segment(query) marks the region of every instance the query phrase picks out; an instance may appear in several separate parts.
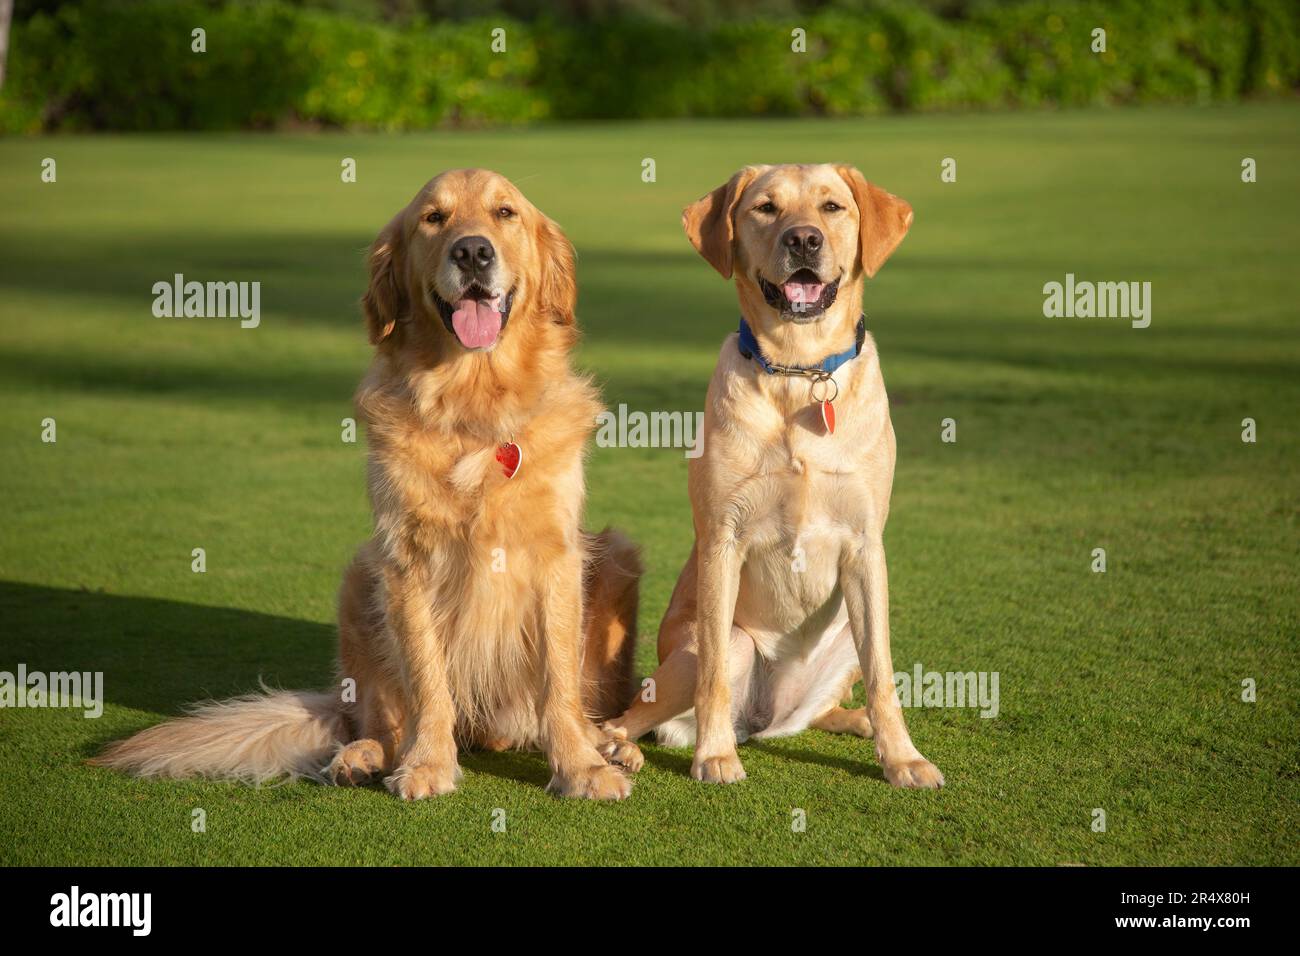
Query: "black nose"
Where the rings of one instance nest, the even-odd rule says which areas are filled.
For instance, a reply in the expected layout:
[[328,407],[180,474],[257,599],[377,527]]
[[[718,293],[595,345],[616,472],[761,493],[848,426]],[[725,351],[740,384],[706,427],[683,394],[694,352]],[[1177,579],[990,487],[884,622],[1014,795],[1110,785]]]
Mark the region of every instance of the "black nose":
[[808,256],[819,251],[823,242],[823,235],[820,230],[812,226],[797,226],[787,230],[782,234],[781,243],[793,254],[799,256]]
[[452,246],[450,252],[450,258],[462,271],[473,272],[484,268],[493,261],[495,254],[494,248],[489,240],[481,236],[467,236],[456,241]]

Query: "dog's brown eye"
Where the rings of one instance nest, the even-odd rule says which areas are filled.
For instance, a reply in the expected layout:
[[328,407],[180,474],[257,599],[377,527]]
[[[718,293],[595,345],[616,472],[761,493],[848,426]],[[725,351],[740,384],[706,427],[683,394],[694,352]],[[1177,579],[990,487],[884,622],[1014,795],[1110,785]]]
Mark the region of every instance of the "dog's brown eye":
[[443,223],[445,220],[445,215],[439,211],[435,211],[428,213],[425,218],[425,221],[431,224],[437,225]]
[[516,215],[513,209],[507,206],[501,206],[497,211],[498,216],[503,219],[508,219]]
[[756,211],[768,214],[773,214],[778,210],[772,201],[767,201],[755,207]]
[[833,201],[827,201],[823,206],[823,210],[826,212],[836,212],[844,208],[839,204]]

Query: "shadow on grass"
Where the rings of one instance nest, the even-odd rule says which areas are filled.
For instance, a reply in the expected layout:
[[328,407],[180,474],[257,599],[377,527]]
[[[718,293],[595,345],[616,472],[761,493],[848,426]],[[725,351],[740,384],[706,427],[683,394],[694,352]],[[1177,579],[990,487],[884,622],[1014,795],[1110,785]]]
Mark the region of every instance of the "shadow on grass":
[[[844,771],[857,776],[866,776],[883,782],[887,779],[871,757],[870,745],[866,745],[861,759],[842,758],[795,745],[799,738],[790,738],[779,738],[779,741],[750,739],[739,746],[738,750],[743,763],[745,752],[751,750],[783,760],[791,760]],[[693,748],[664,748],[649,744],[643,739],[641,747],[647,763],[661,770],[689,778],[693,758]]]
[[[357,341],[356,361],[328,367],[317,361],[223,361],[223,357],[158,357],[100,350],[80,356],[12,343],[0,353],[0,373],[8,383],[94,394],[176,395],[211,401],[314,403],[347,406],[364,369],[366,352],[358,302],[365,285],[364,251],[373,232],[360,230],[313,236],[274,230],[236,235],[128,236],[108,246],[98,237],[0,241],[0,288],[6,292],[61,293],[69,310],[113,302],[150,323],[166,323],[166,334],[184,335],[184,325],[151,316],[152,284],[182,272],[189,280],[260,280],[265,320],[347,330]],[[876,290],[868,286],[866,309],[887,369],[916,360],[950,365],[958,379],[986,385],[971,400],[1009,402],[1023,396],[1003,381],[1010,372],[1058,376],[1061,388],[1075,388],[1080,374],[1116,387],[1158,379],[1183,388],[1182,401],[1205,392],[1205,381],[1284,385],[1294,378],[1297,366],[1275,350],[1276,328],[1232,328],[1233,351],[1168,347],[1192,332],[1159,320],[1160,349],[1149,336],[1130,333],[1125,322],[1044,322],[1035,284],[1002,286],[993,302],[967,312],[959,303],[964,284],[955,285],[953,309],[936,310],[930,299],[912,295],[937,272],[953,271],[976,292],[989,293],[985,272],[996,260],[912,253],[890,264],[893,304],[875,315]],[[699,409],[717,348],[736,323],[735,293],[683,242],[673,251],[579,247],[579,322],[591,347],[649,351],[656,358],[595,369],[609,403],[649,409]],[[699,358],[684,367],[671,356],[683,350]],[[952,398],[955,380],[935,387]]]
[[666,772],[689,777],[693,759],[693,752],[691,748],[673,748],[669,749],[656,746],[646,741],[653,738],[646,737],[640,744],[644,756],[647,763]]
[[[333,684],[335,626],[236,609],[211,607],[155,598],[118,596],[99,591],[63,589],[0,580],[0,669],[13,673],[20,661],[30,671],[103,671],[105,703],[152,713],[159,719],[178,714],[185,703],[256,691],[260,678],[270,686],[291,689],[318,689]],[[536,752],[462,751],[461,761],[466,770],[543,788],[551,775],[544,755]],[[114,739],[157,722],[135,720],[135,727],[98,730],[83,744],[82,755],[88,758]]]
[[96,590],[63,589],[6,581],[0,582],[0,617],[5,621],[0,640],[0,668],[9,669],[22,661],[30,671],[103,671],[105,696],[109,703],[162,715],[177,714],[184,703],[214,697],[224,697],[257,689],[259,677],[272,687],[299,688],[323,687],[331,683],[335,643],[334,626],[237,609],[212,607],[155,598],[119,596]]
[[[23,242],[0,236],[0,288],[10,293],[57,294],[69,297],[69,310],[80,309],[77,298],[128,309],[147,321],[171,321],[152,318],[155,282],[171,283],[178,272],[188,281],[258,281],[261,286],[260,306],[264,317],[274,316],[313,326],[355,330],[359,340],[364,337],[359,301],[367,283],[365,255],[374,236],[388,219],[376,216],[374,231],[320,235],[267,231],[224,235],[124,236],[107,245],[101,237],[42,237]],[[674,337],[657,335],[666,325],[675,325],[678,334],[694,330],[704,344],[714,337],[681,313],[680,281],[665,281],[663,272],[682,272],[727,303],[734,302],[734,294],[713,276],[683,239],[682,250],[667,252],[586,248],[578,250],[579,318],[603,302],[608,316],[601,329],[656,343],[673,343]]]
[[[1150,334],[1132,335],[1125,320],[1044,322],[1037,283],[1002,285],[993,305],[967,310],[960,304],[964,284],[953,287],[954,306],[938,311],[906,293],[931,282],[934,273],[955,273],[972,291],[988,293],[988,270],[1007,265],[996,258],[947,256],[915,251],[889,264],[894,305],[879,317],[874,314],[875,290],[868,285],[866,310],[887,362],[912,357],[970,368],[1079,373],[1144,380],[1156,375],[1174,380],[1193,372],[1207,378],[1289,383],[1297,366],[1275,352],[1277,327],[1213,329],[1236,347],[1236,352],[1168,350],[1167,343],[1206,331],[1186,329],[1187,319],[1156,321],[1163,348],[1151,347]],[[53,291],[99,303],[112,300],[150,322],[172,321],[152,318],[153,284],[181,273],[191,280],[261,281],[263,313],[306,325],[350,330],[360,346],[363,336],[358,301],[365,285],[364,250],[387,217],[376,216],[374,228],[320,235],[265,230],[233,235],[126,236],[107,246],[100,237],[40,237],[30,243],[0,238],[0,290],[44,294]],[[735,293],[682,241],[674,251],[579,247],[579,322],[592,344],[697,350],[708,365],[736,321]],[[157,362],[98,355],[79,366],[17,349],[0,357],[0,371],[11,380],[61,384],[93,391],[154,391],[347,401],[360,374],[296,368],[239,369],[197,365],[159,369]],[[614,383],[623,400],[668,402],[655,383],[674,377],[672,394],[702,395],[702,372],[677,376],[661,364],[652,375]],[[1055,274],[1048,264],[1020,264],[1021,268]],[[83,307],[71,297],[67,309]]]
[[[796,746],[791,743],[778,743],[773,740],[757,740],[751,739],[742,746],[742,759],[744,749],[749,748],[780,759],[791,760],[843,771],[856,776],[866,776],[882,782],[887,782],[883,772],[871,757],[870,745],[864,744],[862,759],[854,759],[835,756]],[[783,741],[789,740],[793,742],[796,738],[778,738]]]
[[23,243],[11,240],[0,242],[0,254],[6,263],[0,271],[0,285],[7,290],[47,294],[53,291],[98,300],[114,299],[151,320],[154,282],[171,282],[177,272],[188,281],[259,281],[262,287],[261,306],[263,313],[276,313],[299,321],[343,327],[360,324],[358,301],[365,285],[364,255],[374,234],[316,235],[264,232],[219,236],[180,235],[126,236],[108,245],[99,237],[78,238],[66,236]]
[[164,363],[150,357],[101,353],[89,358],[32,348],[11,348],[0,351],[0,374],[9,384],[25,382],[36,388],[55,388],[81,395],[95,395],[179,397],[204,402],[242,401],[264,405],[271,402],[298,405],[336,404],[350,410],[353,393],[366,368],[364,359],[358,361],[354,368],[341,370],[317,366],[303,366],[287,369],[270,364],[236,363],[221,364],[200,360],[183,360],[170,356]]
[[544,754],[538,751],[508,751],[462,750],[459,759],[463,769],[543,789],[550,780],[551,772]]

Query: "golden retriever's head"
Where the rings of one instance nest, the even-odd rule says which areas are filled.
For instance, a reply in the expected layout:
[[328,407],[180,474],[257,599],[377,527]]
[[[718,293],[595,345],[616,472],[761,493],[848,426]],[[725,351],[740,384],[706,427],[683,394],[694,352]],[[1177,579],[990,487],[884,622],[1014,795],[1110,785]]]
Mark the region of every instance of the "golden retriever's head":
[[379,344],[408,322],[422,330],[440,328],[464,351],[489,351],[508,333],[509,321],[540,321],[572,326],[576,301],[573,248],[556,224],[535,208],[507,178],[488,170],[470,169],[446,171],[429,182],[380,234],[369,252],[370,283],[362,302],[372,344]]
[[741,169],[726,183],[683,210],[683,225],[696,250],[726,278],[736,277],[743,305],[766,309],[771,317],[799,324],[817,322],[833,307],[842,289],[874,274],[904,238],[913,218],[910,204],[867,182],[858,170],[848,165],[806,165],[751,166]]

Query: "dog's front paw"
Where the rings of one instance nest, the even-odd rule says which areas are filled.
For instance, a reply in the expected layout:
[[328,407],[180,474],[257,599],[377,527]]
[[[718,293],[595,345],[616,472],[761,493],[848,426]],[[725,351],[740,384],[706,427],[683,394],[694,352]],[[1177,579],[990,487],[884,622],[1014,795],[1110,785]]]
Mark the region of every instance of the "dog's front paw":
[[414,764],[401,766],[383,782],[389,791],[404,800],[417,800],[447,794],[454,791],[461,775],[459,765],[453,762],[440,764]]
[[361,739],[350,743],[340,749],[324,772],[327,779],[336,786],[355,786],[365,784],[376,774],[383,770],[384,752],[379,742],[372,739]]
[[921,789],[937,789],[944,785],[944,777],[937,767],[923,757],[918,756],[914,759],[883,763],[882,768],[888,782],[895,787]]
[[561,797],[601,800],[620,800],[629,796],[632,789],[632,781],[617,767],[607,764],[601,764],[575,771],[557,772],[547,785],[547,791]]
[[746,774],[738,756],[733,750],[730,754],[710,757],[696,755],[691,768],[691,777],[699,781],[713,783],[731,783],[746,779]]
[[644,764],[644,757],[638,746],[627,738],[625,732],[612,730],[605,726],[601,726],[602,738],[597,745],[598,750],[607,762],[621,766],[631,773],[637,773]]

